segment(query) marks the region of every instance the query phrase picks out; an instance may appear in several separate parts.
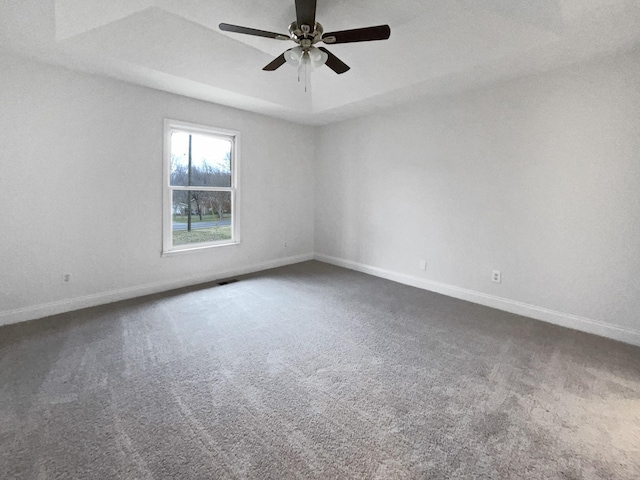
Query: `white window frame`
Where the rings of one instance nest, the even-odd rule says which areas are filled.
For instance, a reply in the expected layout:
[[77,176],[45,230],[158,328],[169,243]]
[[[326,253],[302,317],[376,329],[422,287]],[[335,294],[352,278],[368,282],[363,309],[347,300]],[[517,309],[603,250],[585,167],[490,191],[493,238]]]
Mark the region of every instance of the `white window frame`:
[[[163,241],[162,256],[169,256],[177,253],[188,252],[233,245],[238,245],[240,241],[240,194],[239,190],[240,150],[240,132],[236,131],[170,119],[164,119],[163,183]],[[203,187],[199,186],[185,187],[170,186],[171,170],[171,135],[173,131],[177,131],[221,137],[231,140],[231,187]],[[190,190],[220,191],[231,192],[231,239],[226,240],[179,245],[173,246],[172,217],[172,199],[174,190]]]

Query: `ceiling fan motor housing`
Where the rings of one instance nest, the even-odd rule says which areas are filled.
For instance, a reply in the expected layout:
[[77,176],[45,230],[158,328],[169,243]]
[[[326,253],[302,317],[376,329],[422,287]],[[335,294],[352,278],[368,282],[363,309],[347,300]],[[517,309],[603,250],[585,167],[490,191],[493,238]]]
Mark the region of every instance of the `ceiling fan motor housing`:
[[304,48],[308,48],[314,44],[322,41],[322,37],[324,30],[321,24],[316,21],[312,31],[309,25],[300,25],[295,21],[289,25],[289,32],[292,40],[299,44]]

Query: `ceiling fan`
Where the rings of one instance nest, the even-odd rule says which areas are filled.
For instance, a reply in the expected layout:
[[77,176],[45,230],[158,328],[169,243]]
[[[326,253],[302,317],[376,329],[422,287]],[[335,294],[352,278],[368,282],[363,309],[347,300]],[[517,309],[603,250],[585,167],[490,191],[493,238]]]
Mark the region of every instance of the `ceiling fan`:
[[381,40],[387,40],[390,36],[390,29],[389,25],[383,25],[325,33],[321,24],[316,21],[316,0],[295,0],[296,20],[290,24],[288,35],[223,23],[219,25],[220,30],[281,40],[291,40],[299,45],[287,50],[262,69],[266,71],[274,71],[285,63],[289,63],[300,68],[310,66],[314,68],[325,64],[337,74],[345,73],[351,68],[324,47],[316,47],[316,43],[334,44]]

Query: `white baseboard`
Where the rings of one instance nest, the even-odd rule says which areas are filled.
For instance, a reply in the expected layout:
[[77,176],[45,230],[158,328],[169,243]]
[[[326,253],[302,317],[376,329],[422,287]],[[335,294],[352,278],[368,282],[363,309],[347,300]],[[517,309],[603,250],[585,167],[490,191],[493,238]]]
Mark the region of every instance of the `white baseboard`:
[[626,329],[606,323],[575,315],[561,312],[505,298],[487,294],[451,285],[421,278],[339,258],[315,253],[314,259],[323,262],[354,270],[433,292],[535,319],[631,344],[640,346],[640,332]]
[[193,276],[176,280],[145,284],[136,286],[67,299],[0,312],[0,326],[36,319],[85,308],[133,298],[156,293],[218,280],[306,261],[314,259],[312,253],[288,257],[223,271],[219,271],[206,275]]
[[119,301],[250,273],[302,262],[314,259],[323,262],[369,274],[386,279],[459,299],[589,333],[640,346],[640,332],[626,329],[606,323],[517,301],[389,270],[322,254],[303,254],[218,272],[207,275],[193,276],[176,280],[146,284],[73,298],[6,311],[0,311],[0,326],[41,318],[80,309]]

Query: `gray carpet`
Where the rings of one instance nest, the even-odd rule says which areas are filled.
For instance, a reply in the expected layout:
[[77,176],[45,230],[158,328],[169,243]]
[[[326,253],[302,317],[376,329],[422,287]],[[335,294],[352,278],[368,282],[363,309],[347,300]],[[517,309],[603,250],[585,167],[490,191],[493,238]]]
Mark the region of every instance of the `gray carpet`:
[[242,479],[334,478],[634,479],[640,478],[640,349],[316,262],[309,262],[247,276],[225,286],[205,285],[0,328],[0,477],[15,479]]

